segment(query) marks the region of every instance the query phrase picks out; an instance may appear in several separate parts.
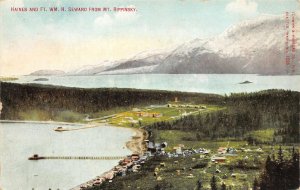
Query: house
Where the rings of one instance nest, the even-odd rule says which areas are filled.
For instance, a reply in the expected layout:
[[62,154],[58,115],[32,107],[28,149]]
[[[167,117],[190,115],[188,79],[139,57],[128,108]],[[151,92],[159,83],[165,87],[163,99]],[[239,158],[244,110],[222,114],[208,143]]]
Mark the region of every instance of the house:
[[147,157],[145,158],[152,156],[151,152],[150,151],[146,151],[143,156],[143,157]]
[[160,152],[164,151],[164,149],[167,145],[167,143],[166,142],[160,143],[148,142],[147,147],[147,151],[151,152],[152,153]]
[[105,179],[106,179],[110,180],[114,178],[114,173],[113,172],[109,172],[105,174]]
[[150,117],[157,118],[162,116],[162,114],[161,113],[153,112],[144,112],[138,111],[140,112],[136,112],[136,115],[139,117]]
[[131,160],[134,161],[138,161],[140,157],[139,156],[138,154],[132,154],[131,156]]
[[163,117],[162,116],[162,114],[160,113],[151,113],[153,118]]
[[134,108],[131,110],[135,112],[140,112],[141,110],[142,109]]
[[226,161],[226,157],[222,156],[213,156],[212,158],[211,156],[211,161],[214,162],[221,162],[222,163]]
[[131,164],[131,160],[127,158],[124,158],[124,159],[119,162],[119,163],[121,166],[125,166],[129,164],[130,162]]
[[177,146],[178,147],[173,147],[173,149],[177,155],[182,155],[183,154],[182,149],[181,147]]
[[141,165],[137,165],[139,164],[135,165],[132,167],[133,172],[137,172],[141,169]]
[[154,142],[149,141],[147,144],[147,152],[148,150],[151,154],[152,153],[156,152],[156,150]]
[[237,150],[234,148],[231,147],[227,149],[226,154],[226,155],[231,156],[233,156],[237,154]]
[[162,144],[161,142],[161,146],[162,148],[166,148],[167,146],[167,142],[163,142]]
[[217,151],[218,151],[218,154],[226,154],[227,152],[227,148],[225,147],[219,147]]

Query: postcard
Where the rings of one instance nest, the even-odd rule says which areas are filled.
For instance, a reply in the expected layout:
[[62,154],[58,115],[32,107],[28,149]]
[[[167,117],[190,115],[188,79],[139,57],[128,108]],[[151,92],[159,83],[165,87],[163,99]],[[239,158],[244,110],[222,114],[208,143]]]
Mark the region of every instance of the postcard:
[[299,39],[300,33],[300,0],[294,0],[132,0],[0,0],[0,190],[154,190],[294,190],[299,188],[299,135],[300,59]]

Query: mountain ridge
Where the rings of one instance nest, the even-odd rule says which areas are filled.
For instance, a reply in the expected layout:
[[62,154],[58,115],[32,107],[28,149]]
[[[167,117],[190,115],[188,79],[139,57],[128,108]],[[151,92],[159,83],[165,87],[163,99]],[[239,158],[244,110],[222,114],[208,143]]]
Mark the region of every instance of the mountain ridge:
[[[259,17],[251,20],[246,20],[234,25],[228,27],[225,31],[218,35],[207,39],[195,39],[184,43],[170,50],[166,50],[144,51],[128,59],[112,61],[105,61],[98,65],[90,66],[84,66],[72,72],[66,73],[69,75],[90,75],[113,74],[145,74],[149,73],[170,74],[254,74],[271,75],[300,74],[299,64],[296,64],[296,72],[292,73],[291,65],[286,65],[285,62],[286,55],[284,50],[285,46],[285,20],[283,15],[263,15]],[[300,56],[300,50],[295,50],[296,57]]]

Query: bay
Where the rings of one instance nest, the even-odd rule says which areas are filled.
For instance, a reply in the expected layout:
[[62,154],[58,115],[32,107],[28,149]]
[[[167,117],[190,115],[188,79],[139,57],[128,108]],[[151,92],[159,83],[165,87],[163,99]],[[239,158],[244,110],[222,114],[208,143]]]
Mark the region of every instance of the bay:
[[128,142],[133,134],[133,130],[125,128],[120,128],[108,126],[104,126],[80,130],[61,132],[56,132],[52,129],[62,125],[50,124],[20,123],[0,123],[0,186],[5,190],[12,190],[29,189],[42,190],[51,188],[52,190],[63,189],[69,189],[89,180],[109,170],[118,163],[118,160],[44,160],[32,161],[27,159],[34,154],[38,154],[41,156],[126,156],[132,152],[125,147],[126,142]]
[[[109,75],[87,76],[20,76],[19,79],[12,82],[21,83],[31,83],[55,85],[68,87],[89,88],[124,88],[149,89],[194,92],[213,93],[222,95],[226,94],[242,92],[252,92],[269,89],[285,89],[297,91],[300,91],[300,75],[283,75],[275,76],[248,74],[136,74],[134,75]],[[49,81],[33,81],[38,78],[47,78]],[[245,81],[249,81],[253,83],[239,84]]]

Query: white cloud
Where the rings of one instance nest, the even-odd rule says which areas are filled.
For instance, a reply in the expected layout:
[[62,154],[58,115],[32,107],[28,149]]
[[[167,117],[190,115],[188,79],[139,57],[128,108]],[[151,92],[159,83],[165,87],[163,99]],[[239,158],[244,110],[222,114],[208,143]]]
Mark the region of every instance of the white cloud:
[[255,1],[251,0],[235,0],[227,4],[226,8],[225,8],[227,12],[239,14],[244,15],[248,15],[255,14],[257,10],[257,3]]
[[4,3],[0,5],[2,6],[13,7],[24,7],[24,1],[22,0],[16,0],[10,1],[12,0],[0,0],[0,3]]
[[119,12],[118,12],[113,16],[115,16],[115,20],[119,22],[131,23],[131,22],[135,21],[138,17],[139,16],[135,13]]
[[[94,22],[95,26],[100,27],[110,26],[117,25],[128,24],[133,22],[138,19],[139,15],[138,16],[137,12],[115,12],[115,13],[110,15],[106,13],[103,15],[96,18]],[[128,8],[135,8],[135,6],[131,5],[129,6],[125,6]]]
[[109,26],[113,24],[114,23],[113,18],[109,15],[105,13],[105,14],[96,18],[94,22],[96,26]]

